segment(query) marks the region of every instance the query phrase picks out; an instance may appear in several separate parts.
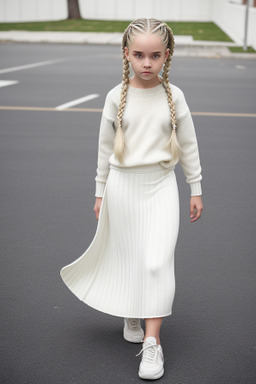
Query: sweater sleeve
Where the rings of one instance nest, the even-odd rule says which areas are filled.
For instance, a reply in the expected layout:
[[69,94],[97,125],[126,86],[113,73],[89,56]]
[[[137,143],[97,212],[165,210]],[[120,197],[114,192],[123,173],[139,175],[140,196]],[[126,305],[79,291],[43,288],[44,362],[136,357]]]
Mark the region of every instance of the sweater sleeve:
[[108,94],[106,98],[105,104],[102,115],[100,126],[99,138],[98,147],[98,156],[96,181],[96,188],[95,197],[102,197],[103,195],[107,179],[109,172],[109,158],[113,152],[113,148],[115,133],[113,123],[115,120],[115,107],[111,100],[110,94]]
[[191,196],[202,195],[201,182],[202,177],[201,174],[201,168],[197,140],[194,126],[190,111],[186,103],[183,93],[182,94],[183,101],[181,98],[181,100],[183,112],[177,120],[177,138],[181,148],[181,151],[179,161],[183,170],[184,174],[186,178],[186,182],[190,185],[191,192]]

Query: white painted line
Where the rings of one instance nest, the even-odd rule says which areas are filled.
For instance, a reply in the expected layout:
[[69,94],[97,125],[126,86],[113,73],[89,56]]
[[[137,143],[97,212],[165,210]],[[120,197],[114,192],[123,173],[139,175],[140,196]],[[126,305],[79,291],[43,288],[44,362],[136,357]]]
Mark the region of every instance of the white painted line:
[[50,65],[59,62],[67,60],[65,59],[59,59],[61,60],[56,60],[46,61],[38,62],[30,64],[28,64],[20,66],[13,67],[2,69],[0,69],[0,74],[12,72],[38,67],[48,65]]
[[[191,114],[195,116],[224,117],[240,117],[242,118],[247,117],[256,118],[256,113],[233,113],[213,112],[191,112]],[[57,112],[56,108],[52,107],[42,107],[20,106],[1,106],[0,104],[0,110],[13,111],[48,111]],[[103,111],[103,109],[101,108],[71,108],[67,109],[64,109],[63,112],[92,112],[99,113]]]
[[61,110],[66,109],[71,107],[82,103],[96,98],[100,96],[97,94],[92,94],[69,102],[58,106],[54,109],[59,110]]
[[18,81],[12,81],[8,80],[10,81],[6,80],[0,80],[0,88],[3,87],[13,85],[18,83]]
[[[55,108],[51,107],[41,107],[21,106],[1,106],[0,104],[0,110],[13,111],[47,111],[60,112],[58,111],[65,112],[94,112],[98,113],[103,111],[103,109],[101,108],[72,108],[61,110],[56,110]],[[253,117],[256,117],[256,113],[255,116]]]
[[235,68],[237,69],[241,69],[239,70],[243,69],[241,70],[246,69],[246,67],[242,65],[236,65]]

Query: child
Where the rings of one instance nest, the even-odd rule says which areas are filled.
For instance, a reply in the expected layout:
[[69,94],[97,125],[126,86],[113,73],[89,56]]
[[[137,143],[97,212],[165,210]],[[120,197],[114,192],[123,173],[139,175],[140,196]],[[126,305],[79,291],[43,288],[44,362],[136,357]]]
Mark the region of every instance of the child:
[[[169,83],[169,73],[174,47],[174,41],[171,29],[164,23],[155,19],[137,19],[128,26],[124,33],[122,44],[123,66],[123,82],[108,93],[102,116],[99,139],[98,165],[96,180],[96,200],[94,210],[99,221],[94,239],[87,251],[76,261],[62,269],[61,274],[64,281],[73,293],[87,304],[103,312],[125,318],[123,334],[126,340],[135,343],[144,341],[142,349],[142,359],[139,369],[139,378],[155,380],[161,377],[164,373],[162,348],[160,344],[160,332],[162,318],[171,314],[175,290],[174,263],[174,252],[179,228],[179,200],[174,168],[179,159],[191,191],[190,208],[190,221],[193,222],[200,218],[203,207],[201,199],[201,170],[196,137],[191,116],[182,91],[177,87]],[[140,319],[145,319],[145,336],[140,324]],[[134,73],[130,77],[130,65]],[[163,68],[162,77],[158,76]]]

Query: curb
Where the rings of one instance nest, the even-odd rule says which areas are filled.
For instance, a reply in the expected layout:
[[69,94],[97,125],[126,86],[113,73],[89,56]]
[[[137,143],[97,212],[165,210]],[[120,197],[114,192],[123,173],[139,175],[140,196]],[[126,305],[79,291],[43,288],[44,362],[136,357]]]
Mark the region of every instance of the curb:
[[[0,43],[8,43],[12,42],[19,43],[32,43],[55,44],[86,44],[121,45],[123,33],[107,33],[99,32],[95,33],[85,32],[69,32],[23,31],[9,30],[11,31],[0,31]],[[175,56],[186,57],[223,58],[255,59],[256,59],[256,53],[232,53],[227,47],[235,47],[239,45],[232,42],[225,42],[205,41],[193,40],[193,36],[179,35],[175,35]]]

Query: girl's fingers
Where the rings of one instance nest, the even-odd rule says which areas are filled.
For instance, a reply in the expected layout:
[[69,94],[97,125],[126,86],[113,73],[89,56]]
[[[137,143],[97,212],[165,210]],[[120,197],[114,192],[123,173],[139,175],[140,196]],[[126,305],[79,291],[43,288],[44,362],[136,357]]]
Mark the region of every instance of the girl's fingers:
[[201,216],[203,208],[203,204],[202,201],[201,196],[192,196],[190,200],[190,222],[194,222],[198,220]]
[[199,205],[193,205],[195,206],[191,206],[190,213],[190,222],[194,222],[198,220],[201,216],[203,208],[203,206]]
[[192,220],[190,221],[195,221],[199,219],[201,216],[201,210],[197,209],[195,214],[194,215]]

